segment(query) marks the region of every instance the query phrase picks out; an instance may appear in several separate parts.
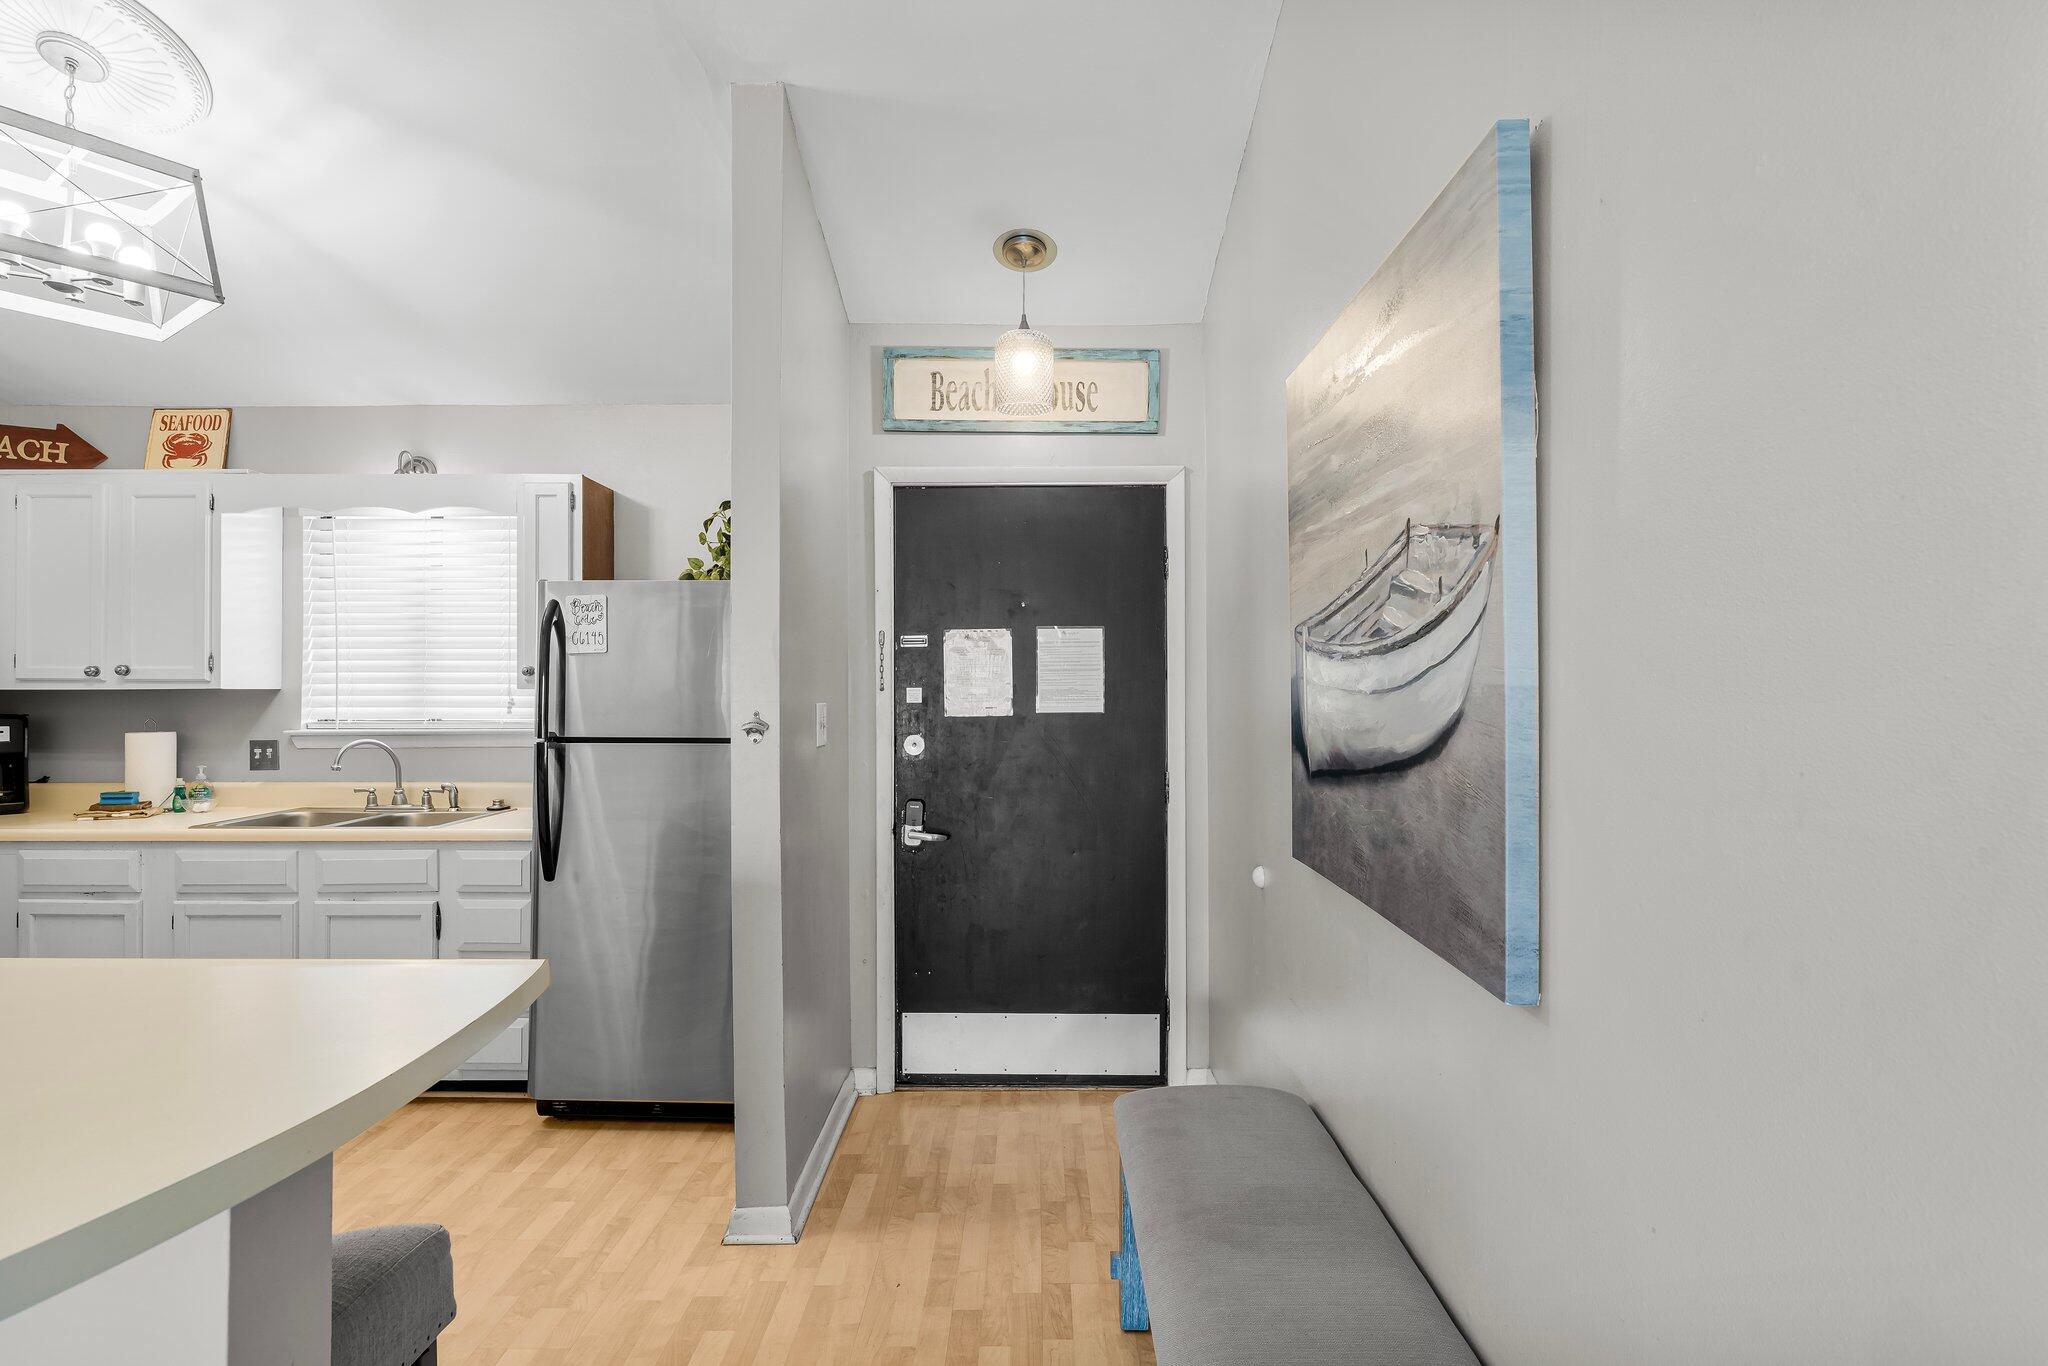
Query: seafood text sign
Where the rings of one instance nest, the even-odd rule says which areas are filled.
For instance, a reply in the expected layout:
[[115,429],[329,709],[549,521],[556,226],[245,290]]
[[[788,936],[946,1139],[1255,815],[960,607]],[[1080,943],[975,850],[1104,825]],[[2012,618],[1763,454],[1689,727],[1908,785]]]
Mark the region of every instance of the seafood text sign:
[[63,470],[92,468],[104,463],[106,456],[66,426],[59,424],[51,429],[0,425],[0,470]]
[[153,411],[143,463],[147,469],[221,469],[226,467],[228,441],[232,409],[160,409]]
[[1042,417],[1010,417],[995,411],[993,396],[993,348],[904,348],[885,348],[883,359],[883,430],[894,432],[966,432],[1157,433],[1159,417],[1159,351],[1099,348],[1058,349],[1055,354],[1055,400],[1053,412]]

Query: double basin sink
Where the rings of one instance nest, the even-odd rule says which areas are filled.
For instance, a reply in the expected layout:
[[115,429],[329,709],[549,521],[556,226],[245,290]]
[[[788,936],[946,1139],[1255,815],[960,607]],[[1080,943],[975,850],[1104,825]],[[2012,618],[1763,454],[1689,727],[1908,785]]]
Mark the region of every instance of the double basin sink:
[[438,827],[482,818],[489,813],[485,811],[406,809],[356,810],[312,808],[295,808],[199,824],[194,829],[405,829]]

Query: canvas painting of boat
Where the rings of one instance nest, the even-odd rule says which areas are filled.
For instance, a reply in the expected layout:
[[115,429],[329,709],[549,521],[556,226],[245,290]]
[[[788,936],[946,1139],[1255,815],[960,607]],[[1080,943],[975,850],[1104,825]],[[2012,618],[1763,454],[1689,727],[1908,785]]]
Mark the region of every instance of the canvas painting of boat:
[[1294,765],[1293,854],[1507,1002],[1532,1005],[1538,1000],[1534,332],[1527,121],[1501,120],[1287,380]]

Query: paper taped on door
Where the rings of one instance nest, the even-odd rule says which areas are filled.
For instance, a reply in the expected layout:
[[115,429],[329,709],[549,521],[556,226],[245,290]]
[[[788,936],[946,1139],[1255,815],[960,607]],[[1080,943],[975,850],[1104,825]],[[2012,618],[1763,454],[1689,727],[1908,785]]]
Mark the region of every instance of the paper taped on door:
[[1042,713],[1102,713],[1105,709],[1104,629],[1100,627],[1042,627],[1037,629],[1037,712]]
[[1005,717],[1013,715],[1013,669],[1011,632],[1004,628],[963,628],[946,630],[943,643],[943,675],[944,711],[947,716]]

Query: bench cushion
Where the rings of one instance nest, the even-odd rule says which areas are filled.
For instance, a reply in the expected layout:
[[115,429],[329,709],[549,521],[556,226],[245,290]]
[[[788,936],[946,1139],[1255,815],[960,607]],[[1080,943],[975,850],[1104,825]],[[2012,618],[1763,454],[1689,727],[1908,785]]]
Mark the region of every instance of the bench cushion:
[[1305,1101],[1287,1093],[1256,1086],[1166,1087],[1127,1094],[1115,1102],[1116,1127],[1157,1359],[1173,1366],[1220,1366],[1224,1363],[1361,1363],[1370,1366],[1478,1366],[1476,1357],[1376,1203]]
[[332,1305],[332,1366],[413,1366],[455,1316],[451,1244],[446,1228],[429,1223],[374,1227],[335,1235],[333,1242]]

